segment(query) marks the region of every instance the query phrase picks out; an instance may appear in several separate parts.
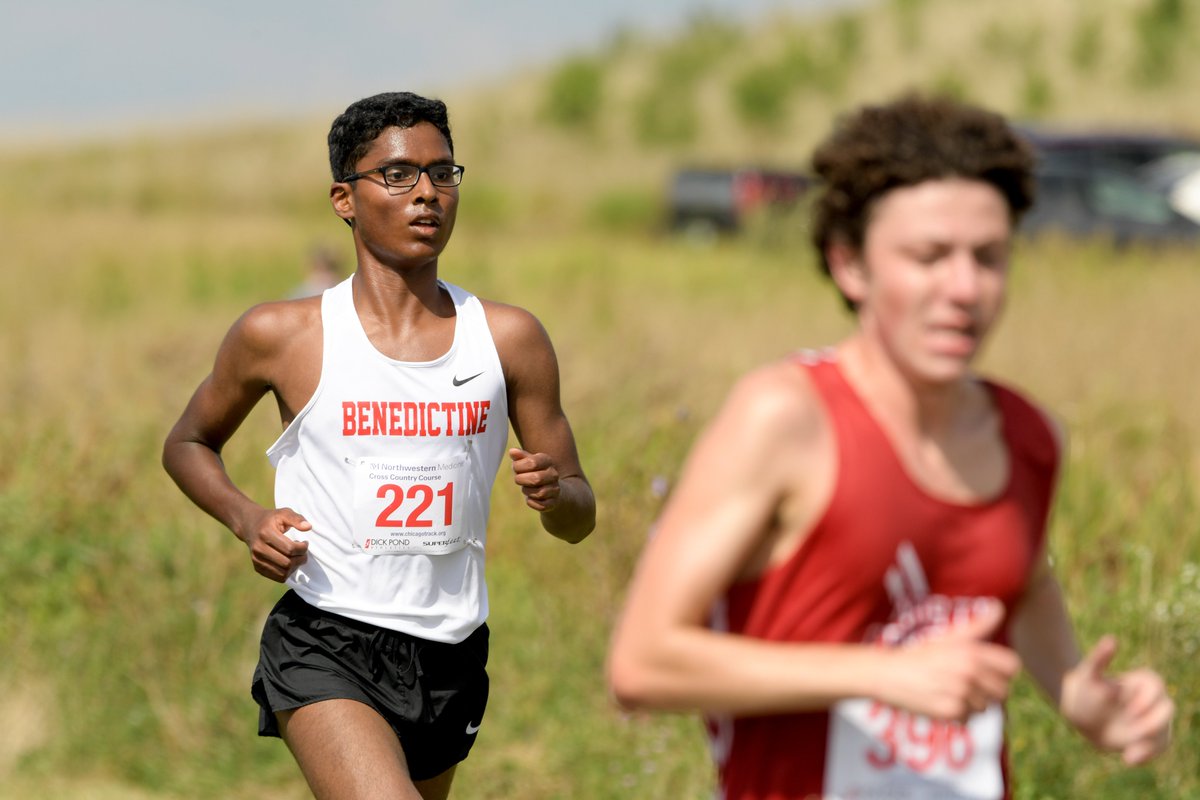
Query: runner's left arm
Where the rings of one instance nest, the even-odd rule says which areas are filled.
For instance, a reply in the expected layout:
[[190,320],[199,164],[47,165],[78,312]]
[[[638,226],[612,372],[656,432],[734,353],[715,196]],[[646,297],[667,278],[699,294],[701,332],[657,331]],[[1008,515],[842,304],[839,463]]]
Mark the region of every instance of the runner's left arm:
[[528,506],[539,512],[544,529],[558,538],[574,543],[582,540],[593,530],[595,523],[595,497],[583,471],[572,429],[561,405],[559,370],[556,356],[548,334],[537,319],[523,309],[488,302],[488,318],[504,369],[507,387],[510,422],[521,446],[510,450],[515,483],[520,486]]
[[1163,752],[1167,747],[1174,708],[1162,678],[1152,670],[1143,668],[1111,675],[1107,672],[1118,646],[1113,636],[1102,637],[1086,656],[1081,658],[1059,584],[1044,556],[1015,614],[1010,631],[1012,642],[1029,672],[1064,718],[1098,749],[1120,753],[1127,764],[1145,763]]
[[1074,631],[1067,612],[1061,589],[1046,556],[1042,555],[1020,603],[1014,611],[1010,629],[1011,643],[1021,657],[1025,668],[1056,709],[1060,706],[1063,680],[1067,672],[1079,663],[1081,658]]

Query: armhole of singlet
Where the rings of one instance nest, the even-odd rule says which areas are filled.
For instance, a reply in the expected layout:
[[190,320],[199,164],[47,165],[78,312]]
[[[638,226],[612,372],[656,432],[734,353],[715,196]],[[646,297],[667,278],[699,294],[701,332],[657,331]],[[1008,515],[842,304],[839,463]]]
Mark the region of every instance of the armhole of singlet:
[[814,401],[818,404],[832,441],[832,481],[816,514],[795,553],[799,553],[804,546],[824,525],[832,509],[840,488],[844,481],[845,459],[843,454],[845,442],[844,432],[834,411],[828,388],[817,374],[821,370],[835,370],[841,379],[840,371],[832,347],[819,350],[807,351],[797,361],[811,387]]
[[[982,379],[985,385],[996,399],[1004,419],[1003,424],[1007,427],[1010,423],[1016,423],[1015,414],[1025,414],[1039,422],[1042,428],[1042,435],[1051,448],[1052,468],[1056,488],[1059,481],[1067,446],[1066,431],[1049,412],[1019,391],[987,379]],[[1006,438],[1010,440],[1012,435],[1006,432]]]
[[317,384],[310,398],[272,444],[266,449],[266,455],[272,464],[276,463],[276,458],[298,435],[299,426],[317,402],[326,384],[327,355],[330,351],[331,326],[329,322],[329,316],[332,312],[333,295],[339,288],[336,286],[322,293],[320,318],[322,330],[321,368]]
[[811,387],[814,401],[819,404],[821,413],[824,417],[833,441],[833,469],[832,482],[806,529],[796,534],[798,542],[777,560],[765,562],[762,570],[754,575],[736,581],[732,586],[747,585],[762,581],[797,559],[821,531],[832,509],[842,482],[843,459],[842,454],[842,437],[823,386],[816,376],[818,368],[828,368],[828,351],[813,351],[800,352],[787,358],[790,363],[804,374]]
[[501,357],[495,335],[489,321],[488,314],[484,300],[478,296],[468,293],[464,290],[460,290],[469,296],[464,302],[464,307],[473,300],[476,307],[475,314],[480,336],[486,336],[490,348],[491,356],[498,371],[499,380],[502,390],[501,394],[505,399],[505,410],[507,419],[508,410],[507,406],[508,398],[507,378],[505,372],[505,366]]

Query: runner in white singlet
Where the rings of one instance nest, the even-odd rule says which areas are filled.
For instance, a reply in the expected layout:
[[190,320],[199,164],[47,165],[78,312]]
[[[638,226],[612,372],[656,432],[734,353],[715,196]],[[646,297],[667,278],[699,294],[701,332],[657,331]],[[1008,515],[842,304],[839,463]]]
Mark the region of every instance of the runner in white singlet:
[[[317,798],[443,800],[482,723],[487,694],[487,599],[483,558],[491,485],[506,454],[525,500],[549,533],[568,542],[582,541],[594,528],[595,502],[560,402],[558,365],[549,337],[537,319],[520,308],[483,300],[438,278],[438,260],[454,228],[463,168],[456,165],[445,104],[408,93],[386,93],[355,102],[335,120],[329,134],[332,209],[351,228],[358,266],[350,278],[317,296],[254,306],[232,326],[208,375],[164,443],[163,465],[185,493],[244,542],[257,573],[291,587],[267,618],[251,692],[260,705],[260,734],[283,736]],[[230,482],[219,453],[255,405],[269,392],[279,408],[284,431],[268,454],[277,471],[275,503],[264,506]],[[506,450],[510,422],[521,448]]]

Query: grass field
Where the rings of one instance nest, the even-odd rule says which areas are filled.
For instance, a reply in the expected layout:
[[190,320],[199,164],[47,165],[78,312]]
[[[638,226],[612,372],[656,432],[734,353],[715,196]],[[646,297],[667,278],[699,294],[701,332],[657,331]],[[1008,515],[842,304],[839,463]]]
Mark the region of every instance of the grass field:
[[[303,255],[286,234],[254,251],[223,231],[213,252],[144,247],[108,262],[93,254],[134,240],[100,225],[94,241],[77,241],[78,258],[31,263],[32,285],[17,304],[8,294],[5,318],[20,321],[6,342],[2,388],[11,408],[2,421],[0,578],[10,594],[0,633],[9,654],[0,670],[12,691],[0,707],[4,730],[16,733],[0,753],[5,797],[301,797],[306,794],[282,746],[253,738],[254,710],[246,691],[259,625],[278,588],[252,574],[242,546],[183,499],[157,465],[159,441],[201,376],[223,331],[246,305],[285,293]],[[700,250],[667,238],[579,235],[513,242],[473,236],[466,219],[442,266],[444,275],[497,299],[521,302],[540,316],[552,333],[563,365],[565,398],[600,505],[599,530],[579,547],[565,546],[544,535],[504,480],[497,486],[489,559],[494,608],[493,700],[478,748],[459,774],[459,796],[489,798],[704,797],[711,786],[699,725],[689,717],[624,717],[605,697],[601,674],[606,638],[634,560],[658,506],[651,482],[674,475],[693,435],[739,371],[798,347],[829,343],[848,323],[807,257],[747,244]],[[1195,767],[1200,542],[1197,497],[1198,378],[1192,369],[1200,336],[1190,300],[1200,294],[1193,254],[1123,254],[1050,243],[1022,251],[1008,318],[985,362],[1057,409],[1073,436],[1071,457],[1053,534],[1053,549],[1084,639],[1112,630],[1123,640],[1121,664],[1151,662],[1165,673],[1180,704],[1176,750],[1153,768],[1129,771],[1086,750],[1023,686],[1012,703],[1014,755],[1025,798],[1200,797]],[[270,473],[261,454],[279,425],[264,406],[228,450],[228,467],[256,496],[269,498]]]
[[[327,211],[322,121],[307,125],[28,149],[0,156],[6,292],[0,294],[0,584],[6,591],[0,639],[0,800],[32,798],[291,800],[308,794],[283,746],[255,738],[256,709],[247,693],[261,621],[280,589],[254,574],[241,544],[188,503],[158,466],[161,440],[210,364],[223,332],[251,303],[283,297],[300,278],[310,247],[325,242],[350,255],[346,229]],[[478,745],[455,782],[459,799],[707,798],[713,782],[699,723],[689,716],[624,716],[611,705],[600,674],[609,632],[640,547],[660,505],[656,483],[674,478],[688,446],[738,373],[797,348],[833,343],[850,325],[831,289],[819,279],[799,228],[763,232],[702,249],[658,232],[657,211],[663,176],[677,158],[737,149],[795,158],[867,79],[855,72],[839,95],[800,102],[795,136],[724,137],[725,129],[680,151],[635,147],[606,129],[582,139],[526,125],[535,90],[515,85],[512,105],[464,99],[455,138],[467,170],[458,230],[440,268],[443,276],[482,295],[530,308],[550,330],[562,365],[564,400],[600,505],[597,532],[574,548],[547,537],[506,480],[497,482],[488,552],[493,611],[492,701]],[[1152,663],[1164,674],[1179,707],[1173,751],[1151,767],[1132,770],[1087,749],[1022,682],[1010,704],[1012,748],[1020,800],[1198,798],[1200,595],[1200,279],[1196,252],[1113,252],[1102,246],[1045,241],[1020,248],[1007,317],[981,364],[1054,408],[1072,441],[1050,545],[1083,640],[1113,631],[1122,643],[1117,666]],[[273,479],[263,454],[280,424],[263,403],[225,453],[228,469],[249,493],[267,502]],[[1130,91],[1128,109],[1144,108],[1146,118],[1179,121],[1162,95]],[[1017,35],[1032,36],[1040,16],[1031,11],[1025,28],[992,28],[997,48]],[[1015,96],[992,62],[973,84]],[[893,13],[935,8],[938,2],[883,3]],[[1026,3],[1057,20],[1069,3]],[[638,73],[635,60],[614,62],[616,76]],[[937,60],[925,59],[921,81],[937,78]],[[862,31],[875,42],[887,18]]]

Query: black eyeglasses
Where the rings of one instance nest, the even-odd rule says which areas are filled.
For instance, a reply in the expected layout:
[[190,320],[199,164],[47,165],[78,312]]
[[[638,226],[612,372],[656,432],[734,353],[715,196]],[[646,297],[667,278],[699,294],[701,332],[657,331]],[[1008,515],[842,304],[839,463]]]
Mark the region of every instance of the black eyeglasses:
[[351,174],[343,178],[341,182],[350,182],[374,173],[379,173],[387,187],[407,190],[413,188],[419,181],[422,173],[427,174],[435,187],[454,187],[460,184],[465,170],[463,166],[451,164],[441,164],[425,167],[408,164],[393,164]]

